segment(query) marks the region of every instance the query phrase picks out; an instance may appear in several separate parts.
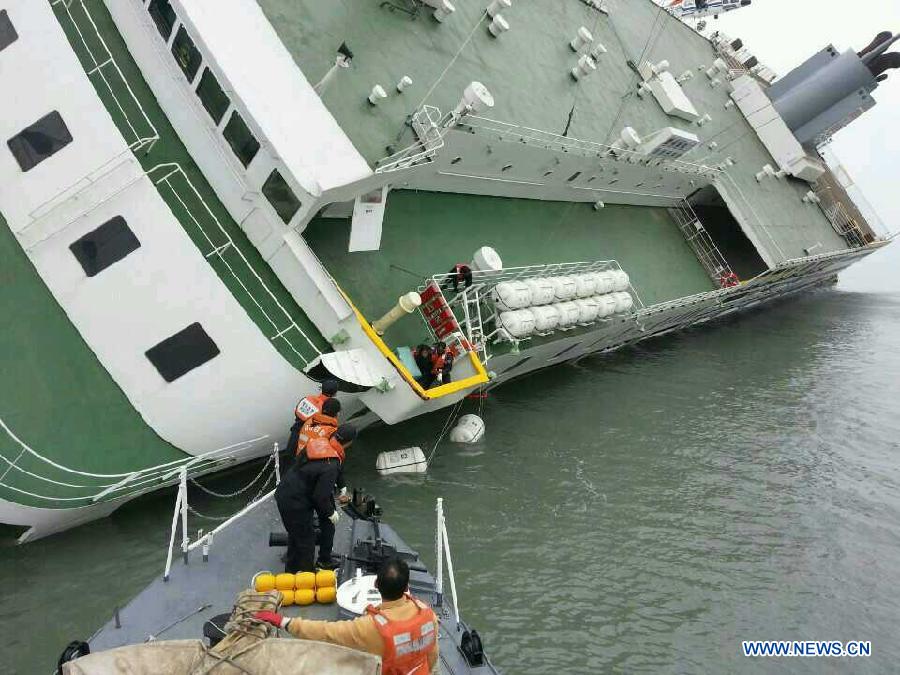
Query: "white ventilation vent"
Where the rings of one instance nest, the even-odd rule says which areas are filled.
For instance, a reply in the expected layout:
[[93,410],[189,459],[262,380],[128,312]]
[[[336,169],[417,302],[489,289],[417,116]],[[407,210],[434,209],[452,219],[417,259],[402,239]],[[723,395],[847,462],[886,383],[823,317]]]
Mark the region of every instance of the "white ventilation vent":
[[678,159],[695,148],[700,144],[700,140],[696,135],[671,127],[660,130],[649,136],[638,148],[639,152],[649,157],[665,159]]

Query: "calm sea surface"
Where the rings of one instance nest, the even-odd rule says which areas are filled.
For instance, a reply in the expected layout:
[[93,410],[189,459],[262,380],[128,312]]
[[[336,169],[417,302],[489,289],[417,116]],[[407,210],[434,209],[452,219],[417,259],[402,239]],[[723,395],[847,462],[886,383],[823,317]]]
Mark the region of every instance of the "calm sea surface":
[[[890,252],[840,285],[743,316],[526,378],[494,392],[485,404],[486,438],[475,447],[441,444],[426,481],[379,479],[373,469],[377,451],[412,445],[430,447],[447,413],[367,433],[350,456],[349,478],[376,494],[390,522],[432,561],[434,498],[444,496],[464,618],[480,630],[492,659],[507,673],[589,673],[898,672],[900,652],[900,292],[883,287],[882,279],[900,257]],[[129,505],[109,519],[22,548],[0,548],[0,673],[49,673],[67,641],[86,637],[162,569],[172,504],[170,493]],[[872,640],[870,659],[746,659],[739,654],[743,639]],[[214,482],[221,490],[240,483],[239,475]]]

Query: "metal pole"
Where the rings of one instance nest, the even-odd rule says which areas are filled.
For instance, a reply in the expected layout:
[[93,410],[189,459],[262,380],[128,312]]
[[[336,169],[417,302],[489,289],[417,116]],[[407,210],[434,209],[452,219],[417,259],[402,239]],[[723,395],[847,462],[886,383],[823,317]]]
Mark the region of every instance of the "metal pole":
[[449,538],[447,532],[445,519],[442,511],[441,516],[441,532],[446,551],[447,565],[454,607],[455,616],[457,624],[457,628],[459,628],[460,616],[457,593],[450,549]]
[[443,520],[443,499],[438,496],[436,504],[436,514],[437,518],[435,535],[436,555],[436,566],[435,589],[437,595],[442,602],[443,588],[443,538],[441,528]]
[[172,519],[171,530],[166,562],[163,579],[166,583],[168,580],[172,562],[174,542],[177,528],[182,496],[181,486],[179,486],[177,493],[175,506]]
[[280,483],[280,472],[279,449],[279,445],[276,441],[273,445],[274,463],[275,478],[275,482],[276,486]]
[[182,549],[184,563],[188,565],[189,537],[187,523],[188,514],[187,489],[187,468],[183,467],[181,470],[180,489],[182,493],[181,506],[182,543],[181,547]]

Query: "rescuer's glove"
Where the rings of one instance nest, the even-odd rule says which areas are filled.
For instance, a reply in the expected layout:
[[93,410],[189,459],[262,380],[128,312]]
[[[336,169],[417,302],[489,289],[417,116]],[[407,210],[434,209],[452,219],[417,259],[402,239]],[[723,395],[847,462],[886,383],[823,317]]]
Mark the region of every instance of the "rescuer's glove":
[[336,508],[333,513],[328,518],[332,524],[332,525],[336,526],[338,524],[340,517],[340,511]]
[[290,618],[271,611],[260,611],[253,614],[254,618],[270,624],[279,628],[285,629],[290,620]]

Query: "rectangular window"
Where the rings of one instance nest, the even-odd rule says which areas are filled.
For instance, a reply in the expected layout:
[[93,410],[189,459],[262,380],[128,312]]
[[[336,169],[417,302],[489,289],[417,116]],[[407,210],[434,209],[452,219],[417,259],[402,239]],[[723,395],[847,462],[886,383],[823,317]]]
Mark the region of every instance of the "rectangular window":
[[201,64],[202,60],[202,56],[192,40],[183,25],[179,29],[173,42],[171,51],[177,63],[189,82],[193,82]]
[[7,10],[0,10],[0,52],[18,39],[18,35],[10,19],[9,18]]
[[222,89],[219,83],[209,68],[207,66],[204,71],[197,89],[197,94],[201,101],[204,107],[218,126],[231,102]]
[[166,382],[172,382],[194,369],[204,364],[219,354],[220,350],[199,323],[193,323],[186,328],[149,349],[145,354]]
[[162,37],[166,42],[170,37],[177,18],[175,11],[171,6],[169,0],[151,0],[147,10],[155,23]]
[[270,174],[262,188],[262,193],[274,208],[285,224],[289,223],[301,206],[301,203],[277,169]]
[[23,171],[28,171],[73,141],[73,139],[59,112],[54,111],[28,127],[12,138],[8,140],[7,144]]
[[260,147],[259,143],[253,135],[237,111],[235,111],[231,116],[223,132],[225,138],[244,167],[247,167],[256,155]]
[[116,216],[96,229],[77,240],[69,247],[75,257],[82,266],[87,276],[92,277],[125,257],[140,247],[140,243],[122,216]]

